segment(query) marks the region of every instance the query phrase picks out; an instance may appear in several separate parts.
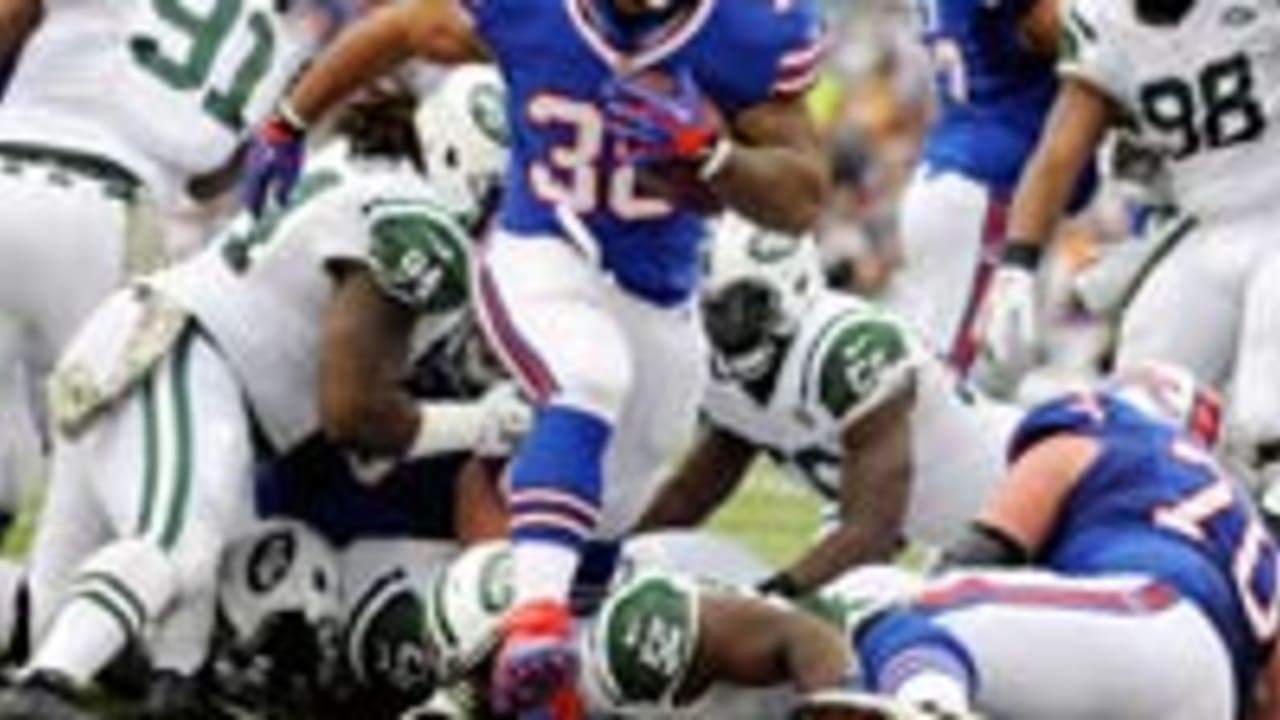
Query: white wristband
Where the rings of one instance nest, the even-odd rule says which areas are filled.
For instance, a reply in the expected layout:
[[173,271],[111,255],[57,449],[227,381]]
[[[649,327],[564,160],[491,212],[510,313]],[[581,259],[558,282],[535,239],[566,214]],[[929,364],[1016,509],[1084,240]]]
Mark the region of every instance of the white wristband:
[[419,428],[411,446],[402,459],[412,459],[454,452],[471,451],[476,445],[482,435],[487,415],[479,402],[438,401],[419,403]]
[[705,182],[713,180],[726,166],[734,150],[734,143],[726,136],[722,136],[715,144],[706,158],[698,168],[698,178]]
[[277,109],[277,113],[291,128],[300,133],[304,133],[308,130],[309,125],[299,114],[289,101],[288,98],[282,98],[278,104]]

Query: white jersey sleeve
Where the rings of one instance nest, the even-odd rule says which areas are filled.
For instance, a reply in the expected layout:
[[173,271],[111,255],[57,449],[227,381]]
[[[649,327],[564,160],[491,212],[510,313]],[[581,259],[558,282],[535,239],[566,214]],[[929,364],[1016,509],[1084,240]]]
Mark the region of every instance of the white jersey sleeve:
[[1108,19],[1110,0],[1064,0],[1061,9],[1061,39],[1059,45],[1058,71],[1061,76],[1080,80],[1122,103],[1127,96],[1126,90],[1128,77],[1119,26]]
[[902,324],[893,317],[869,305],[860,305],[858,309],[839,315],[815,338],[808,352],[801,388],[803,406],[836,432],[855,423],[908,387],[924,355]]

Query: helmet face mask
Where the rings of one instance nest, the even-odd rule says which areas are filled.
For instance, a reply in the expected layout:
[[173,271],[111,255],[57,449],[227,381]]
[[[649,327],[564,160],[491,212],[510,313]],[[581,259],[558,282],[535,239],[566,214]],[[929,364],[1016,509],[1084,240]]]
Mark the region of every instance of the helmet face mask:
[[801,320],[816,299],[824,284],[821,266],[814,243],[809,237],[794,237],[766,230],[736,215],[728,215],[718,222],[706,249],[704,286],[701,298],[701,307],[706,334],[715,352],[716,370],[732,378],[749,381],[765,376],[781,357],[781,349],[800,326]]

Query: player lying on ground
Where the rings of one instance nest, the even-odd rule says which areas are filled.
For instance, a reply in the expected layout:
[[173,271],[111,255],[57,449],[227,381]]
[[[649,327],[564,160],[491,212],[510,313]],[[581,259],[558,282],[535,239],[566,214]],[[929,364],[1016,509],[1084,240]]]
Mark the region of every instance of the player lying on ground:
[[[584,659],[575,686],[561,689],[553,702],[558,718],[582,717],[583,713],[658,711],[690,706],[714,683],[756,686],[786,684],[799,693],[840,688],[852,662],[841,636],[806,614],[741,593],[697,584],[689,577],[662,571],[637,569],[633,577],[619,580],[594,616],[580,623],[574,636]],[[450,696],[482,714],[490,712],[488,685],[503,616],[513,599],[510,548],[504,543],[485,543],[465,552],[422,589],[426,627],[423,650],[440,683],[451,687]]]
[[720,2],[716,0],[579,0],[533,3],[522,0],[412,0],[373,14],[350,30],[305,73],[257,147],[246,186],[252,203],[261,204],[288,181],[307,127],[352,90],[412,56],[445,63],[494,59],[511,85],[514,160],[494,235],[487,240],[478,290],[486,332],[513,374],[542,407],[510,470],[516,599],[495,668],[499,706],[516,710],[537,706],[574,672],[568,597],[584,543],[595,535],[613,539],[630,528],[663,464],[684,447],[693,429],[705,368],[698,326],[687,307],[694,294],[703,211],[725,203],[767,224],[799,232],[810,228],[822,210],[827,184],[823,147],[801,98],[817,76],[825,44],[817,2]]
[[702,299],[702,313],[714,350],[711,384],[701,406],[708,427],[642,519],[641,528],[700,524],[741,483],[755,458],[764,451],[780,462],[787,474],[818,494],[824,502],[825,534],[808,552],[764,585],[766,590],[792,596],[812,591],[856,564],[887,560],[909,539],[941,545],[958,538],[1002,469],[1004,447],[1018,418],[1017,411],[974,395],[896,317],[856,297],[825,288],[812,238],[777,235],[731,214],[717,224],[709,249]]
[[[492,72],[477,69],[451,77],[437,99],[446,105],[445,126],[425,129],[418,149],[413,104],[390,98],[373,100],[363,111],[385,114],[386,132],[352,137],[348,151],[337,147],[332,162],[319,161],[283,208],[257,221],[247,214],[234,221],[201,255],[111,296],[94,314],[60,360],[51,391],[57,434],[50,490],[38,528],[31,564],[34,654],[0,704],[5,717],[78,717],[73,697],[130,638],[143,638],[154,663],[181,684],[204,662],[212,619],[215,572],[222,546],[251,516],[255,429],[272,450],[282,453],[319,430],[350,449],[350,459],[376,481],[373,471],[403,459],[466,448],[523,428],[528,412],[512,394],[493,395],[472,403],[418,403],[400,384],[416,338],[445,331],[466,305],[470,245],[505,164],[500,82]],[[431,163],[437,150],[454,162]]]
[[[1275,651],[1280,556],[1243,487],[1213,458],[1211,448],[1218,424],[1216,400],[1198,388],[1189,373],[1147,369],[1142,376],[1126,375],[1097,391],[1083,391],[1040,405],[1023,421],[1012,443],[1010,472],[977,518],[970,536],[947,554],[951,568],[913,594],[911,601],[864,619],[852,634],[868,688],[911,705],[931,704],[962,711],[971,705],[995,717],[1077,720],[1106,717],[1134,720],[1224,720],[1248,716],[1260,681],[1268,701],[1262,717],[1276,718],[1280,673]],[[844,587],[848,601],[874,587]]]

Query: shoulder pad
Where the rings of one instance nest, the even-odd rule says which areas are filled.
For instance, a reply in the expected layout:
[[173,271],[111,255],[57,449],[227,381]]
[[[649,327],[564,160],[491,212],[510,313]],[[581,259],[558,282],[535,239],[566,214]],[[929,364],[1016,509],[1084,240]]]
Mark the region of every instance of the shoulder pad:
[[891,317],[873,310],[844,315],[816,338],[814,355],[806,372],[807,398],[815,398],[833,420],[844,423],[865,414],[905,385],[911,376],[915,363],[911,345],[905,329]]
[[467,232],[447,213],[425,200],[397,199],[372,200],[362,207],[370,238],[370,266],[379,284],[389,295],[419,311],[433,313],[451,310],[463,306],[467,299],[469,278],[467,249],[469,242]]
[[699,620],[698,593],[694,585],[672,575],[660,573],[642,573],[613,592],[600,611],[593,629],[592,643],[597,651],[603,683],[613,702],[618,706],[671,703],[693,661],[697,649]]

